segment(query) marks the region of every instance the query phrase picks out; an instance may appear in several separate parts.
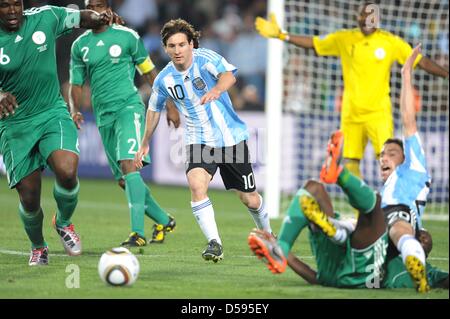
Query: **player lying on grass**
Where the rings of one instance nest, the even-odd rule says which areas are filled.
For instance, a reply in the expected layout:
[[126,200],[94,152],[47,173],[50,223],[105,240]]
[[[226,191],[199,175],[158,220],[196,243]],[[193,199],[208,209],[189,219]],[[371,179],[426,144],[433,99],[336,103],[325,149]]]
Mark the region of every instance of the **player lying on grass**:
[[[70,76],[69,103],[73,120],[79,130],[83,121],[83,115],[79,111],[82,98],[83,85],[88,78],[90,83],[92,94],[92,102],[97,124],[112,172],[120,187],[125,190],[130,212],[131,232],[128,238],[122,245],[127,246],[145,246],[147,242],[144,230],[144,216],[146,215],[155,221],[151,243],[163,243],[167,231],[172,231],[175,226],[175,220],[164,211],[153,197],[133,161],[135,155],[139,148],[145,125],[145,108],[138,91],[134,84],[134,70],[137,69],[151,87],[157,74],[156,69],[147,52],[139,35],[133,30],[117,24],[109,26],[100,26],[87,31],[78,37],[72,44]],[[86,8],[100,13],[112,10],[107,0],[86,0]],[[168,121],[172,121],[176,128],[179,124],[179,115],[173,103],[168,105]],[[144,165],[150,164],[150,155],[143,158]]]
[[407,268],[414,267],[418,270],[425,267],[425,252],[416,238],[416,230],[422,227],[421,219],[423,215],[431,181],[426,165],[425,154],[417,128],[412,81],[412,73],[414,61],[420,53],[420,43],[413,51],[406,61],[402,69],[402,84],[400,102],[400,108],[403,132],[403,141],[399,139],[388,139],[384,144],[380,159],[380,169],[384,184],[381,191],[382,201],[381,205],[385,213],[388,227],[389,236],[394,246],[398,249]]
[[[323,185],[319,182],[310,180],[298,192],[292,201],[287,212],[287,216],[282,225],[277,241],[271,240],[269,235],[258,232],[251,232],[248,238],[250,247],[257,256],[267,259],[269,269],[275,273],[285,272],[287,262],[286,258],[289,254],[295,241],[305,227],[309,227],[311,248],[317,262],[318,267],[317,272],[312,271],[306,272],[307,281],[327,286],[353,288],[364,288],[376,278],[381,281],[383,276],[383,266],[386,259],[388,240],[384,215],[380,205],[381,198],[360,179],[353,175],[345,168],[340,175],[337,183],[348,197],[350,204],[360,212],[355,229],[352,223],[343,223],[343,227],[337,228],[325,218],[324,211],[331,216],[335,216],[330,199]],[[343,134],[339,131],[333,134],[328,147],[330,153],[327,159],[327,166],[323,168],[328,171],[335,170],[342,145]],[[352,236],[348,236],[348,231],[352,231]]]
[[[316,181],[308,181],[291,202],[277,241],[268,233],[260,231],[252,231],[248,238],[250,248],[257,256],[266,260],[270,270],[275,273],[284,273],[287,264],[308,283],[344,288],[417,287],[419,291],[428,291],[428,285],[424,267],[418,269],[415,262],[407,269],[399,257],[387,261],[388,240],[384,215],[380,205],[380,196],[375,194],[363,181],[338,164],[339,154],[343,139],[342,132],[335,132],[328,147],[330,154],[321,173],[322,177],[332,175],[332,171],[340,170],[337,183],[348,197],[350,204],[360,212],[357,222],[340,220],[339,215],[333,211],[331,200],[323,185]],[[290,252],[295,241],[305,227],[309,229],[309,241],[318,266],[316,272]],[[428,270],[429,280],[433,287],[440,287],[448,278],[448,273],[430,267]],[[431,247],[431,237],[422,241]],[[405,277],[406,271],[410,274]]]
[[53,193],[57,206],[57,210],[53,220],[53,224],[67,253],[72,256],[81,254],[81,241],[73,226],[71,219],[78,202],[79,184],[77,176],[78,156],[79,152],[76,128],[68,112],[66,103],[61,95],[56,66],[56,38],[76,28],[92,28],[113,23],[118,17],[110,12],[99,14],[90,10],[80,10],[51,6],[45,6],[24,11],[23,2],[16,0],[0,0],[0,152],[4,157],[9,187],[17,190],[19,197],[19,214],[32,247],[29,266],[48,264],[48,247],[43,235],[43,211],[41,207],[41,171],[48,166],[55,174],[56,180]]

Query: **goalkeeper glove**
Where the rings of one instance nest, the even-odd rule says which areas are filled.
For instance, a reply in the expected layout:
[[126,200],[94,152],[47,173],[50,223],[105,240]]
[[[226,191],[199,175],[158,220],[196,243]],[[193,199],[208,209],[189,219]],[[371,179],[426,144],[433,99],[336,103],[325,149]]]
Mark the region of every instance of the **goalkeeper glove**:
[[289,39],[288,33],[284,31],[282,31],[278,24],[276,19],[275,14],[271,13],[270,16],[270,21],[260,17],[257,17],[255,21],[255,27],[258,32],[263,36],[267,38],[277,38],[281,40],[285,41]]

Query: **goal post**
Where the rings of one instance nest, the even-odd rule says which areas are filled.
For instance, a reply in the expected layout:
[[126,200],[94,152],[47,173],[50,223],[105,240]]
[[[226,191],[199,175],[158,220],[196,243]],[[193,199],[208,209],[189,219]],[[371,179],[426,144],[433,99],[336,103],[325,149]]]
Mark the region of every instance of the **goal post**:
[[[271,219],[279,216],[280,203],[281,173],[281,146],[282,142],[281,137],[283,86],[283,64],[282,60],[283,52],[283,43],[276,39],[268,39],[268,48],[266,78],[266,96],[265,107],[267,128],[266,143],[266,167],[265,190],[266,208]],[[284,20],[284,0],[269,0],[268,7],[268,12],[275,14],[281,24]]]

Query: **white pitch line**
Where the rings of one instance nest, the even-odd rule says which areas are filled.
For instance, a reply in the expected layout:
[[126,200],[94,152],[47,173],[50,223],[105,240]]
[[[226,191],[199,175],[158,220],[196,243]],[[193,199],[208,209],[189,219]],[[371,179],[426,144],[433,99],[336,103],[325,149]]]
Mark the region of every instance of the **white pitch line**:
[[[0,254],[10,255],[29,256],[29,252],[10,250],[0,248]],[[140,254],[135,254],[138,258],[173,258],[173,255],[162,255]],[[444,261],[448,261],[450,259],[447,257],[430,257],[426,260]],[[252,255],[227,255],[228,257],[235,258],[256,258]],[[58,257],[71,258],[76,259],[76,257],[69,256],[65,254],[54,254],[50,253],[49,256],[52,257]],[[199,258],[199,255],[182,255],[181,258]],[[300,259],[313,259],[315,256],[299,256]],[[93,255],[83,255],[83,257],[93,257],[98,258],[102,255]]]

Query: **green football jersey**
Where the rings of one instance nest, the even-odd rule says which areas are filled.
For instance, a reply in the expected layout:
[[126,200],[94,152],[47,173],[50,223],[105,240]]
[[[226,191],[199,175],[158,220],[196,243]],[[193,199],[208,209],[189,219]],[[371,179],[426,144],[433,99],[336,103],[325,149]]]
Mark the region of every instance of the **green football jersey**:
[[384,275],[384,265],[386,257],[388,242],[388,236],[386,232],[381,236],[371,245],[363,249],[356,249],[351,247],[351,238],[348,238],[345,245],[340,245],[331,241],[323,232],[310,229],[309,238],[312,252],[316,259],[317,267],[317,279],[321,285],[336,287],[359,288],[381,287],[382,282]]
[[67,106],[61,95],[57,72],[55,48],[56,39],[63,34],[78,26],[80,21],[80,11],[72,9],[52,6],[45,6],[38,8],[33,8],[24,11],[23,23],[17,32],[6,32],[0,28],[0,90],[13,94],[16,98],[19,106],[14,115],[0,120],[0,127],[16,122],[32,119],[35,115],[45,112],[63,110],[67,110]]
[[142,63],[148,58],[148,54],[139,35],[133,30],[126,27],[114,24],[102,33],[94,33],[91,29],[85,32],[72,44],[70,75],[70,83],[74,85],[83,85],[87,77],[91,87],[91,98],[98,126],[106,125],[111,121],[114,114],[123,107],[139,104],[144,105],[136,87],[134,83],[134,79],[136,66]]

